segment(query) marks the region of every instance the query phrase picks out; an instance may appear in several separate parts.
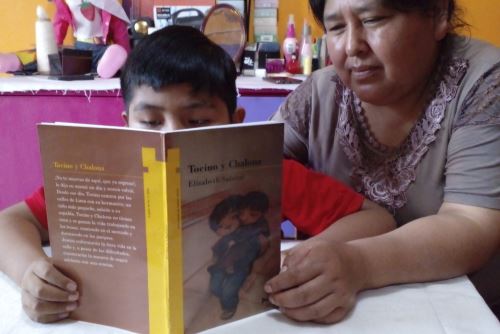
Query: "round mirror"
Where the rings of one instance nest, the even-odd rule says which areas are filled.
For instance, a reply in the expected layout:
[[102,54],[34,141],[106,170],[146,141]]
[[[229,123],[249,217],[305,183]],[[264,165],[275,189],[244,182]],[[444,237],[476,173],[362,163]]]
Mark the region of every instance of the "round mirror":
[[201,31],[211,40],[223,48],[232,58],[238,68],[245,45],[247,37],[245,27],[244,19],[242,16],[234,7],[227,4],[219,4],[211,8],[207,14],[201,26]]

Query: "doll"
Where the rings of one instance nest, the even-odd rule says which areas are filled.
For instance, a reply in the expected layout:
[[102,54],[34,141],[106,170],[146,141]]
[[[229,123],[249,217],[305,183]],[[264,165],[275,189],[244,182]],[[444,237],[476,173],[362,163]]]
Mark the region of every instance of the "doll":
[[[115,75],[125,63],[130,47],[127,29],[129,20],[121,4],[116,0],[51,0],[55,3],[56,11],[53,21],[56,44],[61,47],[66,36],[68,27],[72,27],[75,40],[75,48],[93,51],[92,71],[96,71],[102,78],[109,78]],[[14,54],[0,54],[0,72],[16,71],[22,69],[22,63],[14,60]]]
[[[101,77],[110,77],[116,74],[123,64],[130,49],[127,27],[129,20],[121,4],[116,0],[54,0],[56,7],[56,12],[53,21],[54,30],[57,45],[61,47],[67,32],[68,26],[71,25],[75,39],[75,48],[93,51],[92,69],[97,71]],[[114,43],[113,48],[109,46],[111,39]]]

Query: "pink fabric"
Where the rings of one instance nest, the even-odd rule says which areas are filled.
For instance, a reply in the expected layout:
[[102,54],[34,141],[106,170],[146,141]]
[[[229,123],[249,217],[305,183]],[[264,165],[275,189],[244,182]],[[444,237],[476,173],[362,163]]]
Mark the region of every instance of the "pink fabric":
[[14,54],[1,54],[0,52],[0,73],[15,71],[19,70],[23,67],[22,66],[20,59]]
[[[105,43],[109,43],[110,40],[124,48],[127,52],[130,52],[130,47],[126,22],[116,17],[103,10],[101,14],[102,18],[102,30]],[[75,29],[71,12],[69,8],[64,0],[54,0],[56,7],[56,13],[53,20],[53,24],[57,45],[62,45],[69,26],[71,23],[72,28]]]
[[114,76],[118,71],[125,63],[127,58],[127,52],[124,48],[117,44],[109,46],[106,51],[101,58],[97,66],[97,71],[98,75],[102,78],[110,78]]

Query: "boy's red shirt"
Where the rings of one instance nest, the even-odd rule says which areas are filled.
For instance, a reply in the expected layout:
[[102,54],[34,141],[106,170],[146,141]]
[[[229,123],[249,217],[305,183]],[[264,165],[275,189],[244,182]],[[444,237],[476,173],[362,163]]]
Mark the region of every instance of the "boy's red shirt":
[[[282,215],[284,219],[289,219],[299,231],[311,236],[318,234],[340,218],[360,210],[363,203],[364,197],[340,182],[330,177],[311,170],[294,160],[283,160],[282,206]],[[46,207],[45,203],[44,188],[41,187],[24,201],[43,227],[48,230]]]
[[25,199],[25,202],[30,209],[32,213],[41,225],[46,229],[48,229],[47,213],[46,208],[44,192],[44,187],[39,187],[35,192]]
[[297,229],[297,230],[310,236],[317,235],[339,219],[345,216],[360,210],[363,203],[364,197],[347,186],[329,176],[314,171],[293,160],[283,160],[283,167],[282,194],[282,214],[283,218],[290,220]]

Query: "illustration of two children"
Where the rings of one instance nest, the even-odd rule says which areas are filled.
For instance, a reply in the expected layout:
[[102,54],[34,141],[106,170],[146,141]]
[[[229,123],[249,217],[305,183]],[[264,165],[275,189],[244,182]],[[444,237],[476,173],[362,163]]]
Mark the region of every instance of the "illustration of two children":
[[230,195],[217,204],[214,208],[209,217],[210,228],[221,238],[216,242],[212,248],[214,263],[207,268],[210,274],[210,292],[219,299],[222,308],[221,319],[230,319],[236,311],[239,301],[239,291],[251,271],[254,261],[268,248],[269,226],[265,216],[269,208],[269,199],[265,193],[258,191],[251,191],[244,195]]

